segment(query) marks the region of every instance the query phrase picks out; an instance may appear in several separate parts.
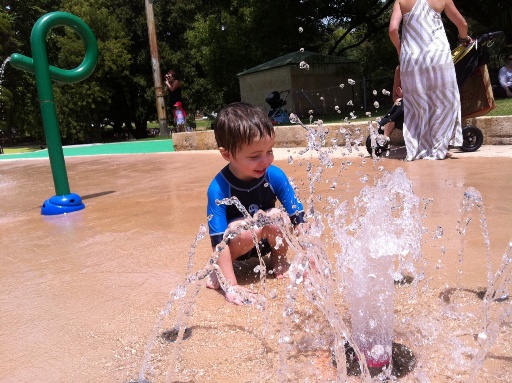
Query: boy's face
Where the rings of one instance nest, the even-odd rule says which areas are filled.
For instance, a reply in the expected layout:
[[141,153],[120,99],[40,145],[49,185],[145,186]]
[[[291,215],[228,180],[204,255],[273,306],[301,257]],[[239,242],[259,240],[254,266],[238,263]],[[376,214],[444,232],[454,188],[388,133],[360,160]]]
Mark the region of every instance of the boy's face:
[[230,162],[229,167],[233,174],[239,179],[245,181],[250,181],[254,179],[262,177],[265,173],[267,169],[272,163],[274,159],[273,148],[275,137],[265,137],[254,141],[249,145],[244,144],[236,153],[235,157],[230,153],[222,149],[221,150],[221,154],[226,160]]

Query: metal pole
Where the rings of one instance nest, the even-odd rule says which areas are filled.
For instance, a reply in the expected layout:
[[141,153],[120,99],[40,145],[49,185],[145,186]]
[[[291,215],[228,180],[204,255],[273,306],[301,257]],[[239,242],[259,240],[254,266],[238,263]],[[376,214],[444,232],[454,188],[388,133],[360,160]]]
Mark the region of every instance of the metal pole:
[[145,0],[145,7],[147,19],[149,41],[153,76],[157,111],[159,123],[160,136],[166,136],[169,134],[168,129],[168,122],[166,114],[165,103],[162,87],[162,82],[159,63],[159,59],[154,18],[153,5],[153,0]]

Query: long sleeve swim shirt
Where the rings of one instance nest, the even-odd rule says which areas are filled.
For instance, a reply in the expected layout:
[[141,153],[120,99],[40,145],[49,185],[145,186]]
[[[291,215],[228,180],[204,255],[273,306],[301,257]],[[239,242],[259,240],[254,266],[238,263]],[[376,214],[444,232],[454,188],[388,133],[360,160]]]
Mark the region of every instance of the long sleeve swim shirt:
[[238,218],[243,217],[243,213],[234,205],[227,205],[219,202],[226,198],[236,197],[252,217],[258,210],[266,211],[276,206],[277,199],[290,217],[292,223],[296,225],[304,221],[303,205],[298,199],[285,173],[278,166],[271,165],[261,178],[246,182],[235,177],[227,164],[217,175],[210,184],[207,194],[208,198],[207,213],[209,219],[208,223],[211,242],[214,247],[221,242],[229,223]]

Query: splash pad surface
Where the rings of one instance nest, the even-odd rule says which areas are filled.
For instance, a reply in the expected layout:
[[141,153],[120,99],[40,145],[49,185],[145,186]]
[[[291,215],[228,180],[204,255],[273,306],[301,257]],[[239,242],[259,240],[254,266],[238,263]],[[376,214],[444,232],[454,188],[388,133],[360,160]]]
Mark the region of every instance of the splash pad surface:
[[[51,173],[47,160],[6,161],[0,163],[0,249],[2,256],[0,262],[0,329],[0,382],[113,382],[137,382],[147,344],[153,333],[160,312],[169,298],[169,293],[184,279],[189,250],[201,224],[205,223],[206,187],[225,162],[217,152],[178,152],[174,153],[123,156],[74,157],[66,160],[70,182],[86,204],[85,210],[57,217],[42,217],[39,212],[41,201],[52,192]],[[318,183],[315,193],[325,198],[331,194],[350,201],[368,183],[381,176],[380,165],[390,172],[401,166],[413,184],[415,193],[422,198],[435,200],[427,209],[426,227],[443,226],[443,236],[434,240],[430,232],[424,250],[429,287],[421,298],[425,306],[456,298],[450,289],[456,286],[459,244],[459,236],[456,230],[460,204],[465,190],[471,185],[482,193],[489,230],[493,262],[496,267],[511,238],[512,202],[509,196],[512,185],[512,158],[482,158],[475,154],[459,153],[454,160],[405,162],[388,158],[375,164],[367,157],[333,158],[334,168],[328,171],[334,176],[343,162],[352,161],[339,176],[336,190],[330,190],[331,183]],[[181,346],[177,364],[171,364],[173,349],[169,343],[157,340],[152,350],[151,364],[156,374],[149,381],[162,383],[176,367],[180,373],[170,381],[203,382],[277,381],[277,340],[261,336],[266,317],[254,308],[229,305],[218,292],[201,288],[189,324],[193,334]],[[465,247],[462,284],[465,290],[457,299],[473,299],[476,307],[481,301],[473,297],[486,286],[485,253],[482,236],[477,223],[473,223]],[[301,339],[302,353],[290,355],[290,364],[301,364],[305,371],[315,371],[318,382],[334,381],[330,354],[320,335],[329,333],[328,326],[320,326],[315,337]],[[502,327],[498,340],[488,355],[477,381],[507,382],[512,380],[512,337],[509,317]],[[306,197],[305,162],[282,148],[275,163],[296,179],[301,197]],[[286,282],[268,278],[265,288],[278,293],[278,298],[270,301],[267,310],[272,318],[282,317],[282,299]],[[418,357],[419,366],[439,357],[436,353],[445,346],[432,347],[424,353],[414,344],[406,344]],[[203,267],[210,253],[209,240],[199,241],[193,270]],[[425,376],[434,382],[454,381],[449,371],[438,367]],[[257,289],[259,277],[248,270],[238,278],[240,283],[254,283]],[[413,314],[414,307],[400,302],[405,294],[403,289],[398,292],[398,311]],[[435,336],[436,329],[426,320],[422,336]],[[164,320],[163,331],[174,326],[175,313]],[[286,159],[290,154],[296,159],[290,164]],[[302,324],[298,322],[291,330],[299,330]],[[458,336],[472,338],[475,333]],[[452,333],[463,330],[455,327]]]

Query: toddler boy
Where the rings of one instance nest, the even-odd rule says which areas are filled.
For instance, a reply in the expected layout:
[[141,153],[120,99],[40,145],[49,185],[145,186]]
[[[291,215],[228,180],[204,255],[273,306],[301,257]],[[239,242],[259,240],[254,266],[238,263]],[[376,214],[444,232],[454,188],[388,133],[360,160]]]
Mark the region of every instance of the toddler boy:
[[[259,108],[247,103],[239,102],[228,105],[219,112],[213,127],[220,154],[229,163],[215,176],[208,189],[208,200],[207,213],[209,218],[209,231],[213,249],[223,241],[225,230],[239,225],[244,218],[242,212],[233,204],[217,203],[226,198],[236,197],[251,216],[260,211],[264,211],[270,216],[281,213],[276,206],[276,199],[280,202],[294,225],[302,223],[304,215],[303,206],[297,197],[285,173],[279,168],[271,164],[274,160],[273,149],[275,138],[274,126],[266,114]],[[284,278],[289,266],[286,257],[288,246],[279,228],[274,223],[250,230],[243,230],[233,238],[229,239],[226,246],[222,250],[217,261],[218,268],[233,288],[224,294],[228,301],[239,305],[251,303],[257,300],[257,295],[249,290],[238,285],[232,263],[237,259],[257,254],[253,234],[257,237],[262,256],[270,251],[270,263],[277,278]],[[220,284],[215,271],[207,278],[207,287],[219,290]]]

